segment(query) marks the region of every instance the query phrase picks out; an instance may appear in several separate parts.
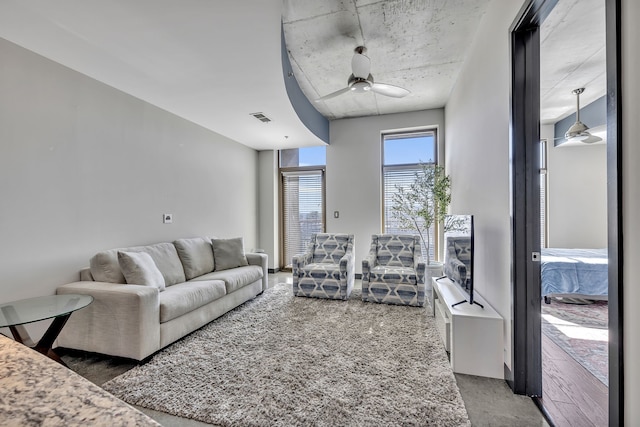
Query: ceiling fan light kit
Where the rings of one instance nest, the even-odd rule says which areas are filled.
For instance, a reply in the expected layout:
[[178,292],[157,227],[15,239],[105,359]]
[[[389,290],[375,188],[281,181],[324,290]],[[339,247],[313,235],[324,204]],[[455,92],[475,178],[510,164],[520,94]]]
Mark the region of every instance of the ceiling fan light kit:
[[588,131],[589,128],[583,123],[580,120],[580,109],[579,96],[584,92],[584,88],[579,88],[572,91],[572,93],[576,95],[576,122],[569,128],[565,134],[565,138],[568,142],[572,142],[593,143],[603,140],[599,137],[591,135]]
[[411,92],[406,89],[388,84],[374,82],[373,76],[370,73],[370,61],[369,57],[365,55],[366,49],[364,46],[359,46],[354,49],[354,55],[351,62],[352,73],[349,77],[347,83],[347,87],[326,95],[315,100],[317,102],[324,101],[330,99],[348,92],[359,93],[373,92],[381,95],[398,98],[406,96]]

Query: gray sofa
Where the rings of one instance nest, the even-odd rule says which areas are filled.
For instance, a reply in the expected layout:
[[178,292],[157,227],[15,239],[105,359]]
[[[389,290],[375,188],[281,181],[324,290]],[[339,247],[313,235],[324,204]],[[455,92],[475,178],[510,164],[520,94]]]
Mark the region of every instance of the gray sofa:
[[471,238],[468,236],[446,236],[446,246],[444,264],[444,271],[445,275],[458,284],[464,285],[470,276]]
[[140,360],[145,358],[266,290],[268,284],[267,267],[267,256],[263,254],[244,253],[241,239],[222,239],[192,238],[145,246],[106,250],[97,254],[90,261],[90,267],[80,271],[80,281],[57,287],[57,294],[74,293],[94,296],[93,303],[72,315],[58,337],[57,344],[62,347]]

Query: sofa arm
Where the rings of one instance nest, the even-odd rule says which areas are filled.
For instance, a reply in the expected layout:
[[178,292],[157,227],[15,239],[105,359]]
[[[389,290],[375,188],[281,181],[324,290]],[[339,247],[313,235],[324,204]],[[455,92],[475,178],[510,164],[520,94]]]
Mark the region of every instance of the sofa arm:
[[417,283],[418,285],[423,284],[425,284],[425,280],[426,266],[425,262],[419,261],[414,261],[414,267],[416,271],[416,276]]
[[349,252],[344,255],[340,260],[339,264],[341,281],[344,280],[348,284],[352,286],[354,282],[355,276],[355,271],[353,257],[353,253]]
[[311,263],[312,261],[312,252],[305,252],[305,253],[292,256],[292,273],[294,278],[299,277],[301,271],[303,267]]
[[370,270],[376,266],[376,258],[375,254],[370,252],[362,261],[362,280],[368,282],[370,281]]
[[452,275],[456,282],[464,284],[466,282],[467,272],[467,268],[465,264],[457,258],[449,258],[449,259],[446,265],[447,269],[447,275]]
[[59,336],[57,342],[59,346],[116,356],[141,360],[160,349],[159,292],[157,288],[138,285],[126,285],[101,282],[81,281],[57,287],[56,294],[81,294],[93,296],[94,300],[90,305],[72,314]]
[[263,271],[262,286],[263,293],[268,287],[268,255],[263,253],[245,253],[249,265],[257,265],[261,267]]

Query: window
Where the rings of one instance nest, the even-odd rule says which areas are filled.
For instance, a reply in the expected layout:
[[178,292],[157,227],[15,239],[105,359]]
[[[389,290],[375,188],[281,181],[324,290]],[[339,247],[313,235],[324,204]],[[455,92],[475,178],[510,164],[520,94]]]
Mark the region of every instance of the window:
[[[391,213],[393,194],[398,191],[398,187],[408,188],[413,181],[416,173],[421,170],[420,163],[437,165],[437,140],[435,130],[418,132],[387,134],[383,135],[383,227],[385,233],[402,233],[417,234],[414,230],[403,229]],[[429,257],[435,260],[436,244],[431,244]],[[431,242],[435,242],[436,230],[432,226],[429,232]],[[423,241],[423,257],[428,253]]]
[[282,211],[282,268],[292,268],[292,256],[304,252],[311,234],[325,231],[325,179],[326,147],[309,147],[307,148],[280,150],[281,201]]

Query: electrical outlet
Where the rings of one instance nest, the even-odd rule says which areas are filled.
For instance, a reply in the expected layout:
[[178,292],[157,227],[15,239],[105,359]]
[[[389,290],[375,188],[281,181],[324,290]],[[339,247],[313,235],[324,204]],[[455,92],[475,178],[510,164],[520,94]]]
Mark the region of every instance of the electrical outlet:
[[163,223],[167,224],[171,224],[173,221],[173,215],[169,213],[165,213],[164,215],[163,213]]

